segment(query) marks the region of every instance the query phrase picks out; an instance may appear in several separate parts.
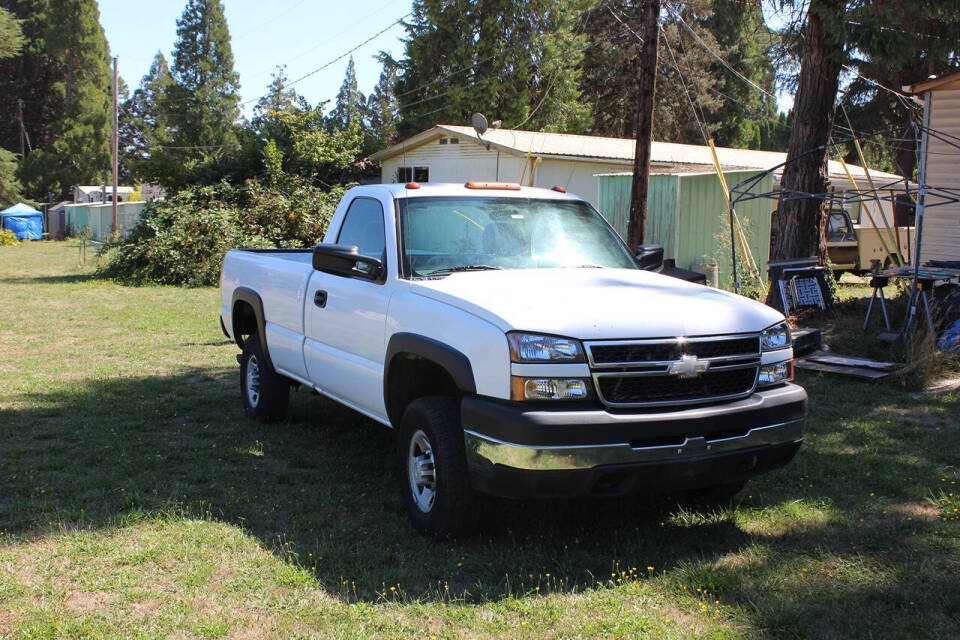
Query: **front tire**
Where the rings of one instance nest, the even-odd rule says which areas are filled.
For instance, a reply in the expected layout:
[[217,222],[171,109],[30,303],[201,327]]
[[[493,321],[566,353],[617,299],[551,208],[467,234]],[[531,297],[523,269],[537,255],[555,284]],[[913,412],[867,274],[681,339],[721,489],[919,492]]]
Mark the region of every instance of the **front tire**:
[[264,356],[258,335],[254,333],[245,340],[240,363],[240,379],[243,407],[248,417],[263,422],[273,422],[285,417],[289,403],[290,386],[286,379],[275,372]]
[[476,521],[474,494],[470,485],[463,436],[459,416],[459,402],[456,398],[442,397],[426,397],[415,400],[406,408],[400,424],[398,450],[400,460],[399,481],[403,503],[411,522],[418,531],[429,536],[462,535],[471,531]]

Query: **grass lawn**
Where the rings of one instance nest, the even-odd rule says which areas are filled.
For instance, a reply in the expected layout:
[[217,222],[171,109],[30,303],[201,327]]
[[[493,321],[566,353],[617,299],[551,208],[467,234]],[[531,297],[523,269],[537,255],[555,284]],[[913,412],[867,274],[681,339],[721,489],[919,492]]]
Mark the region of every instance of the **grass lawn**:
[[288,422],[269,427],[247,421],[241,411],[235,348],[217,327],[217,290],[119,286],[89,277],[91,266],[78,266],[75,243],[43,243],[0,249],[0,637],[528,637],[960,637],[960,393],[923,395],[831,377],[800,375],[812,398],[806,444],[790,466],[752,482],[731,508],[708,510],[659,499],[604,502],[483,502],[483,531],[469,540],[437,542],[419,537],[406,522],[395,487],[389,431],[314,394],[295,392]]

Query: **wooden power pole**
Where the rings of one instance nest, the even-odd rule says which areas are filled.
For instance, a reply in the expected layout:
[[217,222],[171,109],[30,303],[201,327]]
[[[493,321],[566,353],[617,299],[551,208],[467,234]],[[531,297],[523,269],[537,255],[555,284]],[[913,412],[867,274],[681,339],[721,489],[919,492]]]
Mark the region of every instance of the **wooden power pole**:
[[114,57],[113,62],[114,79],[113,80],[113,137],[112,141],[113,163],[112,171],[113,183],[112,216],[112,232],[114,240],[117,239],[119,230],[118,223],[118,148],[119,144],[118,125],[118,57]]
[[627,231],[628,244],[633,254],[644,240],[649,180],[650,160],[658,61],[660,0],[646,0],[643,30],[643,42],[636,122],[636,142],[630,207]]

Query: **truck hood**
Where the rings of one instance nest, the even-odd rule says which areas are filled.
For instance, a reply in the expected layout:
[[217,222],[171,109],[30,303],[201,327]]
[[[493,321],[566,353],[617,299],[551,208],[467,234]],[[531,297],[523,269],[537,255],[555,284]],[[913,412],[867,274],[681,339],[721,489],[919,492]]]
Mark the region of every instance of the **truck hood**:
[[453,306],[488,321],[505,331],[519,330],[559,335],[583,339],[615,339],[710,335],[760,331],[784,318],[781,313],[758,302],[723,291],[642,270],[574,268],[570,269],[528,269],[455,273],[439,280],[418,280],[411,283],[412,292]]

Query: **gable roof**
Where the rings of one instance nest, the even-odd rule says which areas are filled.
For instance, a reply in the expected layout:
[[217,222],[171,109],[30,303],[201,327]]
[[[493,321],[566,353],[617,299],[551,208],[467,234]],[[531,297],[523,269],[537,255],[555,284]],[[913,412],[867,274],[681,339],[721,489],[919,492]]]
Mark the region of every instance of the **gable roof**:
[[[90,195],[95,193],[99,193],[105,189],[102,186],[91,186],[79,185],[75,187],[81,194]],[[117,193],[120,194],[129,194],[135,191],[134,187],[126,186],[118,186]],[[113,189],[112,185],[107,185],[105,191],[109,194],[113,194]]]
[[[544,158],[629,164],[633,162],[636,141],[632,139],[505,129],[490,129],[483,135],[482,142],[499,151],[521,156],[532,155]],[[713,162],[711,150],[708,146],[653,141],[651,145],[651,164],[658,166],[686,165],[691,169],[705,167],[712,170]],[[715,147],[721,166],[727,169],[752,169],[767,170],[786,162],[786,153],[721,147]],[[439,124],[434,127],[374,154],[369,158],[379,161],[398,155],[443,136],[456,136],[477,141],[477,134],[472,127]],[[870,176],[886,182],[901,180],[901,176],[871,169]],[[841,165],[835,161],[829,161],[830,176],[846,177]],[[854,178],[865,178],[866,174],[860,166],[847,164]]]

